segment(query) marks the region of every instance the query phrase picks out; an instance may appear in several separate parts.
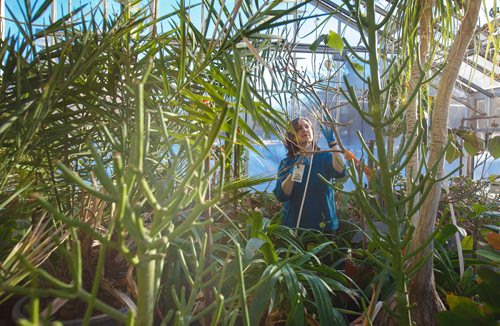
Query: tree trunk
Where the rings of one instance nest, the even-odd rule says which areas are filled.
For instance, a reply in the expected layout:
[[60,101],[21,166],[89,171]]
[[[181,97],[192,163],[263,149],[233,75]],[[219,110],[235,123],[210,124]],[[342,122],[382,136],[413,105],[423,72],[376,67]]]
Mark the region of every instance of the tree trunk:
[[[420,41],[419,46],[419,60],[413,63],[410,77],[408,94],[412,94],[416,87],[420,78],[420,65],[426,65],[429,46],[429,41],[430,25],[432,13],[433,1],[429,0],[420,0],[421,14],[419,24],[419,28],[420,32],[419,37]],[[418,106],[419,96],[416,96],[408,107],[406,114],[406,140],[412,143],[411,149],[417,137],[412,137],[412,133],[418,121]],[[408,193],[412,192],[412,186],[417,176],[421,158],[419,149],[413,153],[406,167],[406,184]],[[415,213],[415,215],[410,217],[412,224],[416,226],[418,219],[418,213]],[[417,194],[413,202],[418,202],[420,196]]]
[[[422,280],[414,278],[410,284],[410,302],[416,307],[411,312],[412,321],[418,326],[437,325],[437,321],[436,317],[438,312],[445,310],[445,307],[438,295],[434,285],[434,278],[432,281],[426,280],[422,283],[426,286],[422,287],[417,286]],[[384,307],[380,311],[373,323],[376,326],[399,326],[399,322],[393,315],[396,308],[396,297],[392,296],[389,300],[384,303]]]
[[[452,93],[465,52],[473,34],[481,4],[480,0],[470,0],[465,3],[466,10],[459,29],[449,53],[445,67],[442,73],[436,97],[435,105],[431,120],[431,137],[430,150],[427,164],[430,170],[436,164],[438,167],[435,179],[443,178],[444,172],[444,162],[441,155],[447,142],[448,136],[448,111]],[[413,259],[413,264],[427,256],[431,256],[410,282],[409,287],[410,303],[416,306],[411,310],[412,321],[419,325],[437,325],[437,313],[445,308],[437,293],[434,280],[432,255],[433,249],[433,241]],[[441,191],[441,182],[436,182],[421,207],[412,242],[412,248],[419,248],[431,235],[434,229]],[[392,296],[385,304],[385,309],[382,309],[373,322],[374,325],[399,325],[393,317],[396,305],[396,297]],[[416,118],[416,111],[410,114]]]
[[[470,0],[465,3],[465,14],[462,20],[461,25],[450,50],[445,67],[441,75],[431,121],[431,137],[430,150],[427,164],[430,169],[437,164],[437,172],[434,177],[438,179],[444,176],[444,162],[442,154],[448,139],[448,119],[449,105],[452,93],[465,52],[472,37],[477,21],[479,10],[482,2],[478,0]],[[409,289],[411,302],[418,305],[412,310],[412,316],[417,325],[437,325],[437,316],[436,312],[445,309],[436,292],[434,280],[432,255],[433,249],[432,240],[415,258],[414,263],[426,256],[431,256],[411,281]],[[419,218],[412,242],[412,247],[417,248],[427,240],[433,232],[441,193],[441,182],[439,181],[433,185],[432,189],[422,205]]]

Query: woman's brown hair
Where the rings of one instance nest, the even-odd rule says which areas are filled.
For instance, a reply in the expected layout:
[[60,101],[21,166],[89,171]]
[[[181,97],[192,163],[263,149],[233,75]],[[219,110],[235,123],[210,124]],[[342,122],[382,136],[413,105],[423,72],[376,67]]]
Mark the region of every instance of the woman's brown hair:
[[[300,148],[297,142],[297,137],[296,137],[299,127],[299,122],[302,120],[308,123],[312,129],[312,124],[310,120],[304,117],[300,117],[295,119],[290,122],[290,124],[285,133],[285,140],[284,144],[287,150],[287,157],[293,158],[300,152]],[[318,148],[314,143],[314,150],[319,150],[319,146]],[[314,128],[313,130],[313,138],[315,137]]]

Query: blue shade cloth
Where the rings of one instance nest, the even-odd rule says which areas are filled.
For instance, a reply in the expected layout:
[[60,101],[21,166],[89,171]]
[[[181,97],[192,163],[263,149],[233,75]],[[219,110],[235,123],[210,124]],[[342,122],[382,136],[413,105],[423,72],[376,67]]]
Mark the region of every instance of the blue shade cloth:
[[[318,176],[320,175],[327,180],[334,178],[339,178],[345,176],[345,169],[341,172],[336,171],[333,167],[333,158],[331,153],[318,153],[314,155],[311,173],[306,196],[302,213],[301,222],[299,227],[303,228],[320,230],[326,232],[336,230],[339,226],[336,214],[333,189]],[[284,202],[282,213],[282,224],[291,227],[296,227],[299,212],[311,161],[306,156],[299,159],[287,157],[281,161],[278,169],[276,186],[273,192],[279,201]],[[288,175],[292,173],[294,164],[297,160],[305,164],[304,174],[301,182],[294,182],[292,193],[288,196],[281,190],[281,184]]]

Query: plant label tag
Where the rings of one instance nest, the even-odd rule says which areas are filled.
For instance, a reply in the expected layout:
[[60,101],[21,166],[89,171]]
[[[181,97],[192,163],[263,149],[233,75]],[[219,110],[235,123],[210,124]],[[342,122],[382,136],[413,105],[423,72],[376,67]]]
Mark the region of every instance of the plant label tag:
[[296,164],[293,169],[292,176],[292,181],[300,183],[302,182],[303,174],[304,174],[305,164]]

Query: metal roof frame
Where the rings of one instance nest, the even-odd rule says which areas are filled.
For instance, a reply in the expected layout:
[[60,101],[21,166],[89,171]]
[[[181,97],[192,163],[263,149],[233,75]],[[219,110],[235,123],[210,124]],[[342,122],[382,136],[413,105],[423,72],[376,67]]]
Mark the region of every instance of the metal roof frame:
[[[474,44],[471,45],[471,48],[465,56],[463,62],[473,66],[475,70],[482,74],[488,73],[494,76],[495,81],[500,81],[497,77],[497,68],[500,69],[500,67],[489,60],[485,48],[484,42],[481,42],[481,48],[478,54]],[[351,27],[357,30],[357,25],[353,18],[351,17],[349,12],[331,0],[312,0],[319,9],[329,12],[336,12],[335,17],[342,22]],[[500,95],[500,87],[496,87],[491,89],[485,89],[473,81],[459,75],[457,82],[459,82],[467,89],[469,94],[471,95],[478,92],[490,98],[499,97]],[[474,54],[478,55],[484,60],[484,64],[474,61],[469,57]],[[388,12],[376,5],[376,12],[381,15],[385,16]],[[300,52],[307,52],[308,46],[302,44],[296,48]],[[476,39],[480,40],[479,36],[484,34],[485,30],[483,26],[476,33]],[[366,52],[367,50],[362,47],[357,47],[353,50],[361,52]],[[493,23],[500,26],[500,18],[496,18]],[[326,53],[331,53],[325,48]]]

